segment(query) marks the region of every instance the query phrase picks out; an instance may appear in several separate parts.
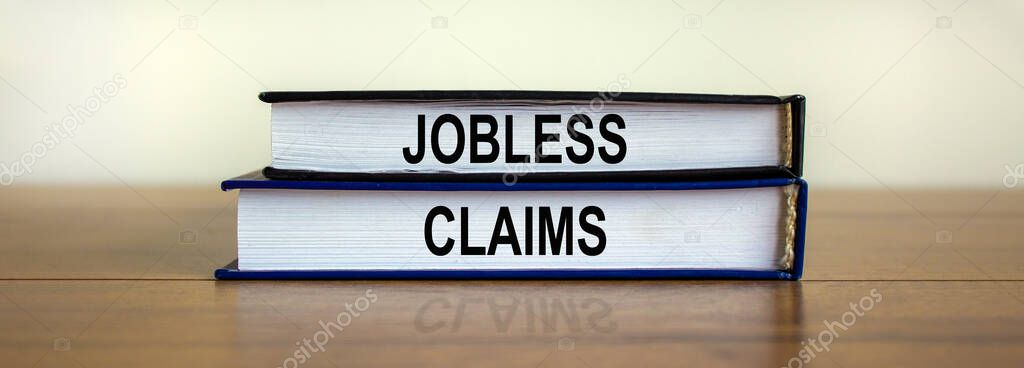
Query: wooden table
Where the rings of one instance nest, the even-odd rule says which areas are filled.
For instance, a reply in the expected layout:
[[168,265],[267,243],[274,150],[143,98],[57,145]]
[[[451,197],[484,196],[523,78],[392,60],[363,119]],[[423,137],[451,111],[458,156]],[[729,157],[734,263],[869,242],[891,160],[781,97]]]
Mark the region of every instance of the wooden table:
[[3,241],[0,250],[0,365],[9,367],[234,366],[292,367],[500,365],[526,367],[698,366],[833,367],[888,366],[1022,366],[1024,356],[1024,192],[1007,190],[968,192],[924,192],[914,191],[812,192],[805,279],[800,282],[651,281],[411,282],[218,282],[211,279],[212,270],[234,259],[234,194],[207,189],[123,188],[3,188],[0,192]]

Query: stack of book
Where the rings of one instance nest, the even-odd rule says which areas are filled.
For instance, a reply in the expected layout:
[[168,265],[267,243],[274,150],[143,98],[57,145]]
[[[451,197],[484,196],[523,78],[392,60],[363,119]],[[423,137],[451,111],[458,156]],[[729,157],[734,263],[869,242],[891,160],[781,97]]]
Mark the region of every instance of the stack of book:
[[798,95],[784,97],[692,94],[520,91],[337,91],[333,92],[264,92],[258,97],[271,105],[272,164],[263,170],[222,182],[223,190],[238,190],[238,261],[214,272],[218,279],[532,278],[718,278],[799,279],[802,270],[808,185],[801,178],[805,97]]

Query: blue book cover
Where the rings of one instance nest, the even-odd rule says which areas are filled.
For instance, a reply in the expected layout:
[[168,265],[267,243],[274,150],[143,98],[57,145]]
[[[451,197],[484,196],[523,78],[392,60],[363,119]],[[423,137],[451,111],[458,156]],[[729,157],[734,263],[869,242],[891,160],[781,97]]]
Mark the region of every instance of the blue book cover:
[[786,270],[706,269],[636,268],[496,269],[354,269],[336,270],[325,269],[265,270],[239,270],[237,261],[215,271],[214,277],[223,280],[341,279],[759,279],[798,280],[802,273],[804,257],[808,184],[800,178],[779,178],[721,181],[655,182],[574,182],[522,183],[508,185],[501,183],[413,182],[300,181],[267,179],[257,172],[224,181],[221,186],[224,191],[253,189],[353,191],[399,191],[454,192],[477,191],[511,192],[550,191],[694,191],[716,189],[733,189],[796,186],[796,196],[792,208],[795,218],[792,222],[792,258]]

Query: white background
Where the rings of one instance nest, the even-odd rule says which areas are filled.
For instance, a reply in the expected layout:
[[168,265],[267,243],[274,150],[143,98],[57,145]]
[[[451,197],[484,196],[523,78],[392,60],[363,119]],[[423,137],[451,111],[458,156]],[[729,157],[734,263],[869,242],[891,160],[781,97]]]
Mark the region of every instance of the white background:
[[150,1],[3,1],[0,10],[0,164],[14,162],[66,114],[68,104],[79,105],[114,74],[123,75],[128,85],[77,130],[74,138],[45,153],[14,185],[57,184],[118,184],[119,178],[131,185],[214,185],[220,180],[269,163],[269,106],[255,99],[261,90],[491,89],[603,90],[615,81],[627,80],[629,91],[701,92],[755,94],[805,93],[808,97],[806,176],[815,187],[1001,187],[1006,168],[1024,162],[1024,9],[1021,2],[972,0],[820,1],[667,0],[628,2],[597,1],[583,7],[576,2],[460,0],[358,1]]

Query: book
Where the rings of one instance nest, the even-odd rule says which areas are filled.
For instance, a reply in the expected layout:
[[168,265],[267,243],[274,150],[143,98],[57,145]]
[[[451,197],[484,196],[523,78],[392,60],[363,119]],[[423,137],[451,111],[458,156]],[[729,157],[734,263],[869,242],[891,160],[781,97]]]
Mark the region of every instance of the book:
[[512,278],[712,278],[799,279],[802,268],[807,196],[807,183],[798,178],[782,178],[717,181],[663,182],[563,182],[506,184],[491,182],[411,182],[295,181],[267,179],[258,172],[222,182],[223,190],[238,190],[238,262],[214,272],[218,279],[237,279]]
[[721,180],[778,177],[796,178],[802,174],[804,96],[796,95],[782,97],[667,93],[516,91],[339,91],[331,92],[262,92],[258,98],[271,104],[271,164],[262,171],[268,178],[288,180],[387,181],[417,181],[538,182],[567,180],[596,182],[628,180],[642,181]]

